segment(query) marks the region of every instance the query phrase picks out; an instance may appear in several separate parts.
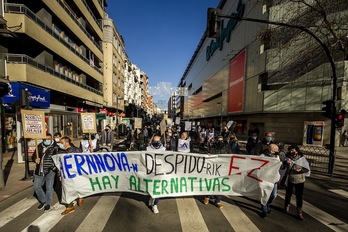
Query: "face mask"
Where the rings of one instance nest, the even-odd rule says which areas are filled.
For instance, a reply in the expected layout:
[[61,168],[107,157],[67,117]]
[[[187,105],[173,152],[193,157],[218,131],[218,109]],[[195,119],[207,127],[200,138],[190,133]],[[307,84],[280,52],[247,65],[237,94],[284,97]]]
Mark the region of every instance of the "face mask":
[[172,136],[172,133],[168,133],[169,136]]
[[162,145],[161,144],[159,141],[154,141],[153,140],[152,145],[154,148],[158,148]]
[[65,150],[65,148],[63,144],[59,143],[58,145],[60,149]]
[[86,134],[84,137],[85,140],[88,140],[89,138],[88,134],[87,136]]
[[51,145],[52,141],[50,140],[46,140],[42,143],[47,146]]
[[252,136],[252,139],[255,140],[257,139],[257,136]]
[[59,143],[60,141],[60,139],[58,138],[54,138],[55,142]]
[[266,140],[267,142],[271,142],[272,141],[272,137],[267,137]]
[[106,132],[110,131],[108,130],[110,129],[105,129]]

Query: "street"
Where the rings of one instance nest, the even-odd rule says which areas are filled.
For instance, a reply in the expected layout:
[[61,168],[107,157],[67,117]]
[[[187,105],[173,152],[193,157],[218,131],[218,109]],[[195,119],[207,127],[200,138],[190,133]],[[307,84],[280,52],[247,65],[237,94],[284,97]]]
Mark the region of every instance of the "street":
[[301,222],[296,217],[295,197],[293,196],[289,215],[282,213],[285,189],[278,189],[278,196],[272,206],[272,212],[264,219],[259,216],[260,205],[258,200],[245,197],[230,197],[226,196],[222,197],[223,208],[219,209],[213,204],[206,205],[202,203],[204,196],[169,198],[161,199],[159,203],[159,214],[153,214],[148,205],[149,196],[130,193],[110,193],[88,197],[81,207],[75,206],[75,212],[61,217],[61,213],[65,207],[57,202],[57,198],[54,194],[53,210],[45,213],[37,210],[38,202],[33,196],[33,189],[29,188],[7,199],[0,202],[0,231],[128,231],[348,231],[348,215],[345,211],[347,206],[348,190],[347,182],[342,182],[329,180],[325,177],[316,176],[306,180],[304,195],[304,213],[305,221]]

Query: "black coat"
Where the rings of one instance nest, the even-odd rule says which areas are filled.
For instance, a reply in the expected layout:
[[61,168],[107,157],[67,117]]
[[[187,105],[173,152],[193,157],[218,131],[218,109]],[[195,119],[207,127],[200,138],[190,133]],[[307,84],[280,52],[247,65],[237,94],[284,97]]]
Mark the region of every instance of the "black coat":
[[[40,163],[38,164],[36,164],[35,173],[36,175],[40,175],[40,168],[42,165],[43,174],[45,175],[49,173],[50,171],[55,169],[55,165],[52,159],[52,156],[58,154],[58,151],[59,147],[55,141],[53,141],[53,143],[51,145],[47,146],[43,144],[43,142],[39,144],[37,148],[38,150],[38,158],[40,158]],[[37,157],[35,149],[33,156],[32,157],[34,163]],[[45,153],[44,151],[45,149]]]

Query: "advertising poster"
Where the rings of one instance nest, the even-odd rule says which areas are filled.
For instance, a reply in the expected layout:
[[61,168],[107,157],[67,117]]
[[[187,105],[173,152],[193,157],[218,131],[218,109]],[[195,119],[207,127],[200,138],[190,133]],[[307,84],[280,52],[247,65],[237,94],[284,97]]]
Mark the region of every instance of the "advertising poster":
[[22,119],[23,133],[24,138],[26,138],[41,139],[46,137],[46,136],[45,116],[43,111],[25,110],[21,110]]
[[81,118],[82,132],[85,133],[95,133],[97,132],[96,125],[96,117],[95,113],[81,113]]
[[244,91],[245,66],[246,55],[246,51],[244,49],[240,54],[230,61],[229,68],[229,77],[228,98],[228,112],[239,112],[243,111]]
[[303,145],[315,145],[322,146],[323,144],[323,135],[324,125],[324,121],[305,121],[304,124],[304,128]]

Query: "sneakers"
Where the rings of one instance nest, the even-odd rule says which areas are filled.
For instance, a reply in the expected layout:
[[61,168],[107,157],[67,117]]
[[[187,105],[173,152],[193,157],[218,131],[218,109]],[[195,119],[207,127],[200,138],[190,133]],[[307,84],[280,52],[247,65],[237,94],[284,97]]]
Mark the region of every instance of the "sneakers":
[[222,209],[223,207],[222,203],[218,202],[220,203],[216,203],[217,208]]
[[50,211],[51,208],[50,205],[45,205],[44,208],[44,212],[46,212]]
[[211,200],[209,198],[205,198],[204,200],[204,204],[207,205],[209,204],[209,200]]
[[74,207],[69,207],[67,208],[66,208],[64,212],[61,213],[61,215],[66,215],[70,213],[74,212]]
[[81,198],[78,198],[77,200],[77,204],[78,206],[82,206],[84,202],[85,201]]
[[153,205],[152,208],[152,210],[154,214],[158,214],[159,212],[157,205]]
[[154,205],[154,200],[151,196],[148,204],[150,208],[151,207]]
[[45,203],[40,203],[37,209],[40,210],[44,209],[45,205]]

